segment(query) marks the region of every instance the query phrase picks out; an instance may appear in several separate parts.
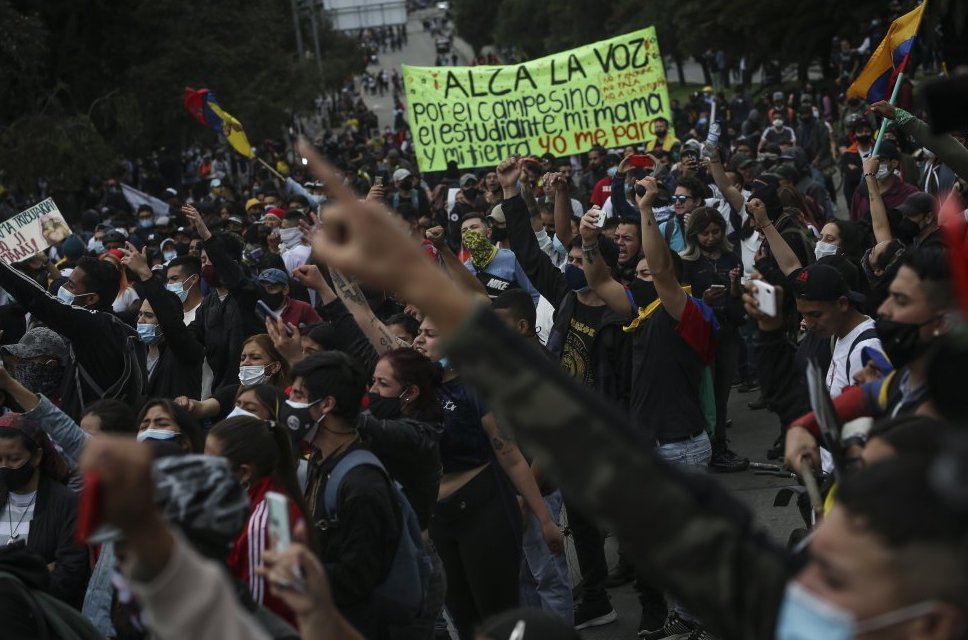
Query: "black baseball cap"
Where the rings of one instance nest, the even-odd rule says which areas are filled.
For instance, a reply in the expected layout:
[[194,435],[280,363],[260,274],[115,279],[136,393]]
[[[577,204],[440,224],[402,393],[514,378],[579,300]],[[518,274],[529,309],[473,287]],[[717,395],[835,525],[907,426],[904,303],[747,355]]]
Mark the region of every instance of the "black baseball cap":
[[897,207],[897,211],[903,215],[915,217],[931,213],[937,213],[938,207],[937,200],[930,194],[923,192],[917,192],[909,195],[900,206]]
[[834,267],[828,264],[816,262],[798,272],[790,278],[793,282],[793,290],[798,300],[806,300],[812,302],[833,302],[842,298],[846,298],[852,302],[861,303],[865,300],[863,295],[851,290],[844,275]]
[[842,297],[849,297],[850,291],[845,278],[836,268],[828,265],[815,263],[801,270],[793,279],[793,288],[797,299],[808,301],[829,302],[835,301]]

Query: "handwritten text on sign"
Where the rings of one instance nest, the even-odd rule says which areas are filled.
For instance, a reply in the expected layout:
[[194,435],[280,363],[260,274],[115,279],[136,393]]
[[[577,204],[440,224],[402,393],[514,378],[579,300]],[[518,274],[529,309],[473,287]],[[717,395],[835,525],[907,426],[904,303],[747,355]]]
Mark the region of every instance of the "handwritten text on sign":
[[71,231],[53,200],[49,198],[0,223],[0,260],[8,264],[26,260],[35,254],[61,242],[71,235]]
[[584,152],[594,146],[617,147],[653,139],[654,121],[660,117],[670,118],[667,85],[653,27],[517,65],[465,67],[403,67],[409,122],[421,171],[441,171],[451,159],[463,168],[493,166],[511,154],[540,155],[549,152],[558,157]]

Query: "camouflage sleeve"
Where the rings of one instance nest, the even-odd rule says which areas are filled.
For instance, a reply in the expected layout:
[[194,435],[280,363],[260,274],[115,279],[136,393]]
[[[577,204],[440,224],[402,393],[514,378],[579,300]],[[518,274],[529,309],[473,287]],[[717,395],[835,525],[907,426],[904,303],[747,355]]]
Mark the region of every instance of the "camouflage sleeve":
[[635,444],[634,431],[626,415],[588,389],[572,381],[556,364],[527,348],[489,309],[479,305],[445,344],[445,351],[469,384],[473,385],[492,409],[500,423],[511,428],[522,447],[558,482],[570,500],[611,526],[620,539],[627,558],[659,587],[673,595],[721,637],[747,640],[772,638],[785,583],[796,572],[796,561],[753,530],[749,511],[708,477],[676,471]]

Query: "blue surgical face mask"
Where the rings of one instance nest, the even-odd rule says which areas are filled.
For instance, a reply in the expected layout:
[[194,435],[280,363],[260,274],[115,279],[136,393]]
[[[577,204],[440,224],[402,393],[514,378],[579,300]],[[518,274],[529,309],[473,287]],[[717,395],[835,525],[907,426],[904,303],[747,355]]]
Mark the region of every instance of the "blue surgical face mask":
[[786,588],[779,615],[775,636],[777,640],[853,640],[855,622],[852,614],[833,605],[813,594],[796,582],[790,582]]
[[181,302],[185,303],[191,289],[194,285],[194,282],[185,289],[185,282],[174,282],[166,284],[166,289],[177,295]]
[[95,254],[100,254],[105,251],[105,247],[102,241],[97,240],[92,244],[91,249]]
[[607,173],[609,177],[614,178],[617,173],[618,169],[617,165],[612,167],[608,168]]
[[147,219],[139,219],[138,226],[143,229],[149,229],[154,227],[154,221],[148,217]]
[[66,304],[71,305],[75,302],[77,298],[82,298],[92,294],[75,294],[62,285],[58,290],[57,295],[58,299]]
[[165,252],[163,253],[163,257],[165,262],[169,262],[177,257],[177,252],[173,251],[169,252]]
[[568,287],[576,293],[588,292],[589,288],[586,277],[582,269],[572,264],[566,264],[564,271],[564,276]]
[[138,323],[137,326],[139,337],[144,344],[150,346],[159,341],[162,336],[158,330],[160,325],[144,323]]
[[776,640],[851,640],[857,636],[882,630],[899,625],[929,614],[936,610],[939,606],[937,602],[925,601],[878,615],[860,622],[856,621],[852,613],[828,602],[796,582],[789,582],[786,588],[778,619],[775,635]]

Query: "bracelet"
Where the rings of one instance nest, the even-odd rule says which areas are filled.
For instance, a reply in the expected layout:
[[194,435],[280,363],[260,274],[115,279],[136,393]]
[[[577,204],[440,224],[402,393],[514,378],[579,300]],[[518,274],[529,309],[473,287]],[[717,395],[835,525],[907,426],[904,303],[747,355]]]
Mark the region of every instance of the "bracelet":
[[863,174],[864,177],[875,177],[876,179],[876,173],[872,173],[868,172]]
[[903,109],[899,108],[895,108],[895,122],[898,127],[903,126],[915,118],[912,114]]
[[582,251],[584,252],[593,250],[599,248],[599,242],[597,239],[591,244],[582,244]]

